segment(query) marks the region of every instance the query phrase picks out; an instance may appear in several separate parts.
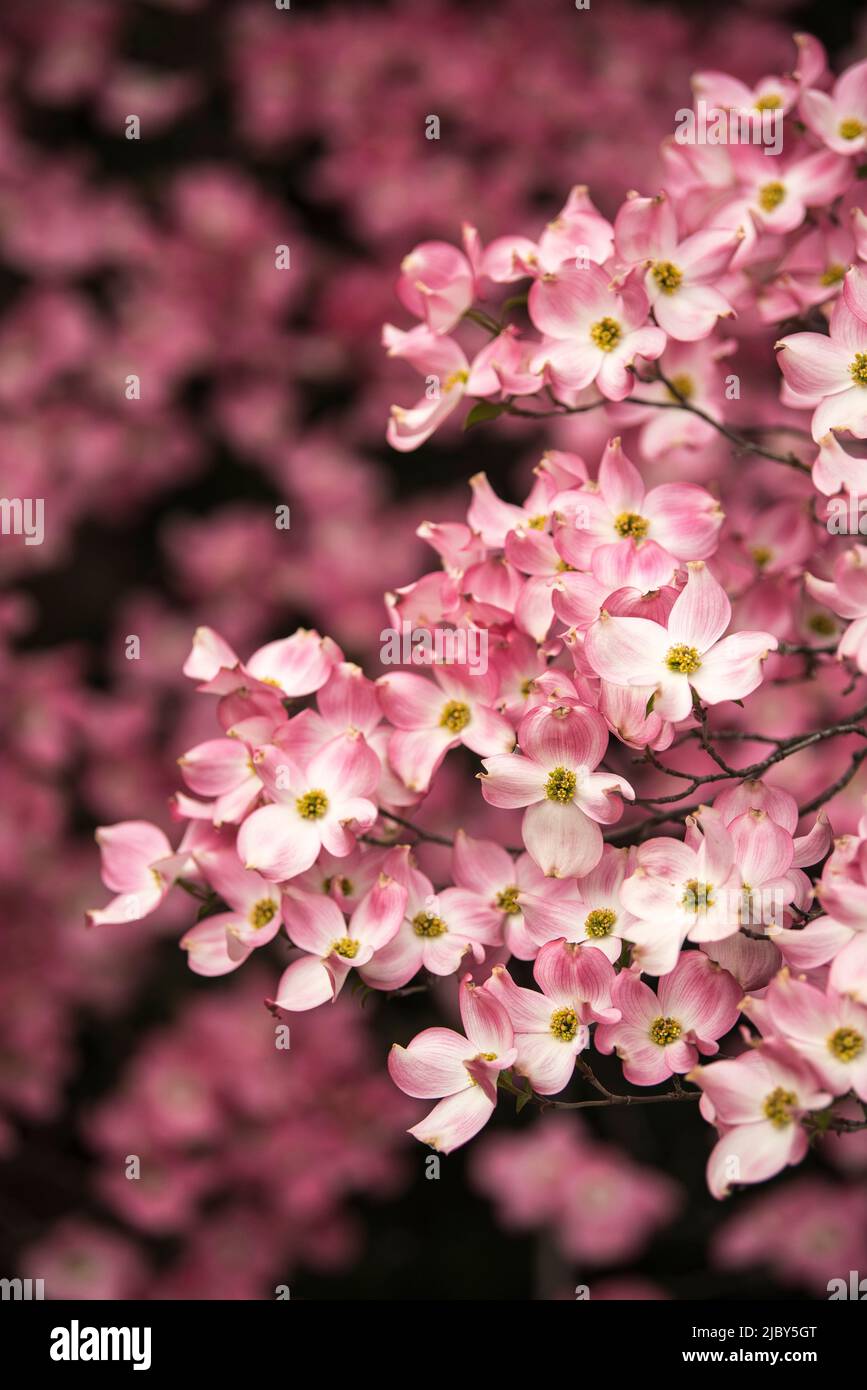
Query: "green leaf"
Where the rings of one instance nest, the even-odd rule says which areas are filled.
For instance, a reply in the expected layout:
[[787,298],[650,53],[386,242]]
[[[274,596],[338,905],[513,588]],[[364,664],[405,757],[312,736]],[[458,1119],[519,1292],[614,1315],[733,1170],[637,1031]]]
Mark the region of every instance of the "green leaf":
[[654,691],[648,700],[645,709],[645,718],[648,717],[653,710],[657,692]]
[[463,429],[467,430],[483,422],[494,419],[508,409],[506,403],[497,403],[482,400],[478,402],[470,411],[464,422]]
[[528,1091],[521,1095],[516,1104],[516,1114],[520,1114],[525,1106],[531,1099],[531,1095]]

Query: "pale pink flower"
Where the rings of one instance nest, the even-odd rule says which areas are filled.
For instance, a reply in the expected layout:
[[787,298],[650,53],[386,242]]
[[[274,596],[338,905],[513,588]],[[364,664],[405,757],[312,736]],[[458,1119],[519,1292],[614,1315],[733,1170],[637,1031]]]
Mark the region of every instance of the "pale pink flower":
[[489,991],[475,987],[467,974],[460,984],[459,1001],[465,1036],[449,1029],[435,1027],[422,1031],[404,1048],[395,1043],[389,1054],[388,1069],[396,1085],[408,1095],[424,1099],[443,1098],[424,1119],[407,1131],[439,1152],[448,1153],[474,1137],[488,1121],[496,1107],[498,1075],[512,1066],[516,1055],[511,1024],[504,1009]]
[[442,334],[450,332],[473,302],[475,291],[473,270],[465,255],[449,243],[438,241],[428,241],[418,245],[401,261],[401,276],[397,285],[397,294],[406,308],[425,322],[433,333]]
[[[480,471],[469,479],[472,497],[467,513],[467,521],[472,531],[478,534],[483,544],[490,549],[503,549],[509,533],[520,528],[524,530],[547,530],[550,524],[551,499],[559,489],[551,475],[539,469],[529,495],[521,506],[503,501],[494,491],[485,473]],[[574,456],[570,484],[573,478],[578,482],[587,481],[588,473],[583,461]]]
[[401,988],[422,969],[438,976],[452,975],[468,953],[477,964],[485,959],[485,946],[498,946],[502,937],[501,918],[480,895],[455,887],[435,893],[431,881],[410,862],[408,847],[400,847],[387,855],[383,867],[408,889],[402,921],[394,937],[360,970],[365,983],[376,989],[389,990]]
[[228,644],[211,628],[198,628],[194,635],[192,648],[183,669],[186,676],[202,681],[198,689],[226,696],[241,688],[273,688],[286,697],[293,698],[309,694],[319,689],[329,679],[333,665],[342,659],[341,651],[330,638],[323,638],[315,630],[299,629],[289,637],[268,643],[253,653],[248,662],[242,663]]
[[[207,803],[193,803],[189,797],[176,802],[185,815],[206,813],[215,826],[242,821],[263,789],[262,783],[255,769],[250,745],[236,737],[208,740],[188,750],[177,762],[188,788],[199,796],[210,798]],[[258,742],[269,737],[274,725],[259,730]]]
[[739,186],[737,197],[714,217],[717,226],[743,228],[745,235],[734,258],[734,265],[740,265],[754,254],[758,235],[765,232],[779,234],[795,231],[804,222],[808,208],[829,206],[848,186],[850,171],[844,158],[828,150],[811,151],[805,147],[796,148],[793,154],[768,155],[760,146],[743,143],[731,145],[729,152]]
[[833,581],[823,580],[807,573],[805,578],[806,587],[811,596],[849,622],[837,648],[838,659],[852,659],[860,671],[867,673],[867,546],[856,545],[846,551],[835,560]]
[[198,974],[212,977],[227,974],[239,968],[255,948],[266,945],[279,931],[282,920],[281,892],[257,873],[243,868],[233,844],[226,847],[199,852],[194,857],[206,881],[216,894],[228,904],[229,910],[205,917],[188,931],[180,941],[181,948],[187,951],[189,967]]
[[[567,942],[595,946],[614,964],[620,958],[624,939],[630,938],[630,928],[635,919],[622,903],[620,889],[631,868],[635,850],[605,845],[598,864],[574,884],[566,881],[567,893],[541,895],[538,890],[524,900],[525,933],[531,944],[533,953],[550,941],[563,937]],[[557,880],[542,879],[544,884],[561,883]]]
[[530,904],[537,905],[559,902],[571,905],[575,902],[574,886],[569,881],[547,878],[527,853],[514,858],[500,845],[490,840],[473,839],[460,829],[456,833],[452,858],[452,871],[455,884],[479,906],[486,907],[491,914],[491,927],[501,931],[503,942],[510,954],[524,960],[534,959],[539,945],[526,925],[524,909]]
[[854,155],[863,151],[867,142],[867,59],[848,68],[839,76],[830,93],[808,88],[800,94],[799,110],[805,124],[830,150],[842,155]]
[[665,331],[648,323],[649,303],[645,290],[633,280],[614,289],[606,272],[592,262],[582,269],[565,267],[536,281],[529,292],[529,314],[536,328],[545,335],[530,364],[558,389],[581,390],[595,382],[602,395],[613,401],[623,400],[633,388],[632,366],[637,356],[650,361],[659,357],[666,347]]
[[645,688],[654,713],[674,722],[688,718],[693,708],[693,692],[708,705],[742,698],[754,691],[762,679],[762,663],[779,642],[768,632],[739,632],[722,639],[731,619],[731,604],[726,594],[702,561],[688,563],[688,582],[671,609],[667,626],[639,618],[611,616],[605,611],[587,633],[584,650],[592,666],[605,681]]
[[833,851],[824,866],[821,879],[815,886],[815,894],[825,911],[837,921],[858,932],[867,932],[867,838],[849,835],[840,837],[835,843]]
[[447,752],[461,743],[482,758],[514,747],[514,728],[494,707],[498,686],[497,672],[490,666],[486,672],[456,666],[436,665],[433,669],[434,681],[409,672],[396,672],[380,678],[377,685],[385,716],[396,728],[389,741],[389,762],[410,790],[423,791]]
[[485,986],[503,1005],[513,1025],[517,1055],[514,1069],[529,1079],[534,1089],[544,1095],[555,1095],[567,1086],[574,1070],[576,1058],[589,1042],[589,1023],[594,1022],[616,1023],[621,1015],[619,1009],[611,1005],[616,973],[607,957],[593,946],[569,943],[561,939],[547,944],[541,948],[534,964],[533,975],[541,993],[517,986],[504,966],[496,966]]
[[146,821],[127,821],[110,826],[99,827],[95,833],[101,856],[103,882],[116,895],[105,908],[88,912],[86,916],[89,926],[137,921],[153,912],[163,900],[177,875],[186,856],[178,862],[164,831]]
[[253,758],[273,803],[256,809],[241,825],[238,837],[238,853],[245,866],[276,882],[288,880],[312,866],[322,847],[337,856],[349,854],[356,842],[355,835],[369,828],[376,819],[377,808],[370,798],[379,780],[379,759],[360,733],[353,731],[337,736],[319,750],[305,768],[289,760],[287,754],[273,745],[257,750]]
[[737,981],[698,950],[682,953],[674,970],[663,978],[656,993],[631,971],[620,972],[612,990],[612,1003],[621,1011],[621,1020],[614,1024],[600,1024],[594,1036],[595,1047],[605,1055],[615,1051],[622,1062],[625,1079],[637,1085],[656,1085],[674,1073],[684,1074],[697,1063],[699,1053],[708,1057],[718,1052],[718,1040],[731,1030],[738,1018],[742,991]]
[[835,1096],[846,1095],[851,1089],[861,1100],[867,1100],[867,1009],[850,997],[836,994],[833,990],[822,991],[812,984],[793,978],[785,968],[773,980],[764,997],[761,1015],[763,1031],[771,1029],[809,1062],[823,1086]]
[[420,325],[406,333],[387,323],[383,330],[383,342],[390,356],[404,358],[426,379],[425,395],[411,409],[392,405],[386,437],[393,448],[404,453],[419,448],[451,414],[466,395],[483,398],[500,395],[504,389],[519,389],[522,395],[540,389],[543,381],[523,367],[523,352],[512,331],[506,331],[484,346],[470,364],[462,349],[451,337],[435,333],[426,325]]
[[596,210],[584,186],[576,186],[571,191],[565,206],[547,226],[537,242],[520,235],[498,237],[487,245],[480,259],[480,272],[498,284],[513,282],[530,276],[535,279],[558,270],[567,262],[583,264],[590,261],[602,264],[607,261],[613,248],[614,233],[610,223]]
[[398,929],[406,904],[406,887],[383,873],[376,883],[363,897],[347,922],[334,900],[323,895],[314,895],[291,889],[286,895],[284,909],[287,932],[292,942],[306,953],[291,963],[281,976],[274,999],[268,1003],[273,1010],[304,1011],[337,998],[351,969],[363,967],[393,938]]
[[862,312],[856,313],[843,295],[837,300],[830,321],[829,336],[809,332],[788,335],[777,342],[779,367],[792,394],[792,404],[807,408],[814,407],[811,426],[813,439],[818,443],[832,430],[847,430],[859,439],[867,437],[867,317],[867,294],[864,289],[864,279],[851,279],[860,272],[850,271],[846,281],[857,287],[857,304]]
[[752,87],[737,78],[717,70],[702,70],[692,75],[690,83],[695,99],[704,101],[708,108],[727,110],[758,115],[763,111],[779,112],[779,119],[792,108],[798,96],[798,85],[792,78],[773,75],[764,76]]
[[622,884],[620,899],[637,920],[630,926],[629,937],[637,946],[636,958],[645,972],[664,976],[674,968],[684,939],[711,941],[725,938],[739,929],[738,915],[732,912],[732,903],[740,901],[741,879],[734,866],[734,846],[728,833],[713,825],[709,834],[693,835],[691,844],[665,837],[653,837],[637,847],[634,871]]
[[657,323],[671,338],[681,341],[694,341],[707,337],[713,330],[719,318],[733,316],[733,307],[715,284],[727,269],[743,235],[741,230],[707,228],[683,239],[679,236],[675,212],[666,194],[661,192],[655,199],[629,195],[617,215],[615,229],[617,253],[627,266],[646,267],[644,286]]
[[483,797],[492,805],[507,809],[527,807],[523,820],[522,833],[527,850],[546,875],[560,878],[588,873],[601,859],[603,842],[599,825],[616,823],[622,813],[622,797],[633,799],[633,788],[618,775],[594,772],[605,753],[609,736],[603,719],[584,704],[535,707],[523,717],[517,735],[522,752],[486,758],[481,776]]
[[575,570],[591,570],[595,579],[610,591],[632,585],[646,592],[669,583],[680,561],[707,559],[715,551],[724,514],[718,501],[702,487],[688,483],[666,483],[647,491],[640,473],[623,452],[619,438],[610,439],[599,465],[598,481],[554,499],[553,508],[578,508],[574,526],[563,527],[557,534],[557,551]]
[[780,1043],[766,1041],[734,1060],[723,1060],[693,1069],[686,1078],[702,1089],[701,1114],[720,1129],[721,1135],[708,1161],[707,1175],[710,1192],[719,1199],[730,1194],[731,1186],[765,1181],[789,1165],[800,1163],[806,1154],[810,1140],[800,1121],[803,1115],[827,1106],[832,1099],[811,1067],[795,1050]]

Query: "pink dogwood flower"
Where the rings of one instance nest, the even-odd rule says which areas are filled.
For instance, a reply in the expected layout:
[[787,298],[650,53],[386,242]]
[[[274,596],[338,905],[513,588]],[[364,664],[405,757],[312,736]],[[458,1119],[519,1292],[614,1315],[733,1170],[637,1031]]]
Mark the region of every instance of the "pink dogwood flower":
[[[858,439],[867,438],[867,317],[855,313],[843,296],[836,301],[830,320],[829,335],[806,332],[787,335],[777,343],[779,367],[792,394],[792,403],[807,408],[814,407],[811,426],[813,439],[818,443],[832,430],[847,430]],[[859,280],[857,303],[867,316],[867,293]]]
[[389,741],[389,762],[410,790],[425,791],[433,774],[449,750],[461,744],[482,757],[512,749],[515,740],[514,729],[507,719],[494,708],[498,687],[497,673],[491,666],[486,672],[455,666],[436,665],[433,669],[433,681],[409,672],[396,672],[380,678],[377,685],[386,717],[396,728]]
[[514,1030],[517,1054],[515,1069],[529,1079],[534,1089],[544,1095],[556,1094],[566,1087],[574,1069],[576,1058],[589,1042],[589,1022],[617,1023],[620,1017],[620,1009],[611,1005],[616,973],[607,957],[592,945],[580,946],[561,939],[541,947],[534,966],[534,978],[541,992],[516,986],[505,967],[496,966],[484,987],[500,1000],[508,1014]]
[[403,987],[422,968],[439,977],[454,974],[468,953],[477,964],[485,959],[485,946],[497,946],[501,939],[501,919],[484,899],[461,888],[449,888],[435,894],[431,880],[410,863],[408,847],[398,848],[387,855],[383,867],[408,889],[402,921],[393,938],[361,971],[365,983],[376,989],[389,990]]
[[575,902],[574,886],[569,881],[545,877],[528,853],[514,857],[494,841],[473,839],[460,829],[456,832],[452,861],[452,872],[455,883],[477,907],[484,907],[491,913],[491,927],[502,932],[503,942],[510,954],[525,961],[536,957],[539,944],[530,933],[525,920],[525,908],[560,901],[567,907]]
[[334,641],[312,630],[299,629],[289,637],[270,642],[256,651],[246,663],[242,663],[228,644],[213,629],[201,627],[196,630],[191,651],[184,666],[184,674],[203,683],[199,689],[223,695],[246,686],[273,688],[290,699],[316,692],[329,678],[333,665],[342,659],[342,654]]
[[854,155],[862,152],[867,144],[867,60],[854,65],[841,74],[830,93],[810,88],[801,93],[799,105],[800,113],[808,129],[832,151],[842,155]]
[[567,262],[592,261],[602,265],[612,252],[614,232],[610,224],[595,208],[584,186],[577,186],[571,190],[566,205],[547,226],[537,242],[525,236],[502,236],[487,244],[480,262],[481,273],[497,283],[510,283],[529,276],[536,278],[555,272]]
[[810,1065],[795,1050],[782,1043],[764,1040],[759,1046],[733,1060],[722,1060],[692,1070],[686,1077],[703,1091],[701,1108],[704,1118],[717,1125],[722,1133],[707,1163],[708,1188],[717,1199],[728,1196],[733,1185],[765,1181],[787,1166],[799,1163],[808,1151],[809,1138],[800,1121],[803,1116],[830,1104],[831,1097]]
[[761,1004],[761,1024],[764,1032],[770,1029],[804,1057],[814,1070],[824,1088],[836,1096],[847,1094],[851,1089],[861,1100],[867,1100],[867,1009],[848,996],[836,994],[832,989],[824,991],[805,981],[794,978],[785,968],[772,981]]
[[475,282],[472,268],[465,255],[452,245],[438,240],[418,244],[401,262],[401,276],[397,285],[397,294],[406,308],[425,322],[433,333],[442,334],[450,332],[473,302],[475,291]]
[[656,1085],[674,1073],[685,1074],[697,1063],[699,1053],[708,1056],[718,1053],[718,1039],[727,1034],[737,1021],[743,991],[737,981],[700,951],[682,953],[674,970],[663,978],[656,993],[630,970],[619,973],[612,991],[612,1002],[621,1012],[621,1020],[614,1024],[600,1024],[594,1036],[595,1047],[605,1055],[615,1051],[622,1062],[625,1078],[636,1085]]
[[424,443],[457,407],[466,395],[482,398],[500,395],[504,389],[515,389],[527,395],[541,388],[542,379],[524,368],[522,351],[513,331],[505,331],[483,347],[470,364],[462,349],[451,337],[435,333],[426,325],[420,325],[406,333],[387,323],[383,330],[383,342],[390,356],[404,358],[427,379],[425,395],[410,409],[392,405],[386,437],[392,447],[401,452],[412,451]]
[[843,553],[835,562],[833,581],[823,580],[807,573],[805,579],[807,590],[813,597],[849,622],[837,649],[838,659],[852,659],[860,671],[867,673],[867,546],[855,545]]
[[700,836],[693,828],[690,844],[666,837],[653,837],[637,847],[634,871],[621,887],[621,900],[637,919],[629,928],[629,938],[638,947],[636,958],[645,972],[662,976],[674,970],[682,944],[686,939],[706,941],[721,940],[739,930],[739,918],[732,905],[740,903],[741,879],[734,865],[734,846],[727,832],[713,825],[709,833]]
[[496,1106],[498,1075],[512,1066],[516,1056],[512,1027],[505,1010],[488,990],[475,987],[467,974],[460,984],[459,1003],[465,1035],[440,1027],[429,1028],[416,1036],[405,1049],[396,1043],[389,1052],[388,1067],[394,1083],[407,1094],[421,1099],[443,1098],[425,1118],[407,1132],[438,1151],[447,1154],[474,1137],[489,1120]]
[[494,806],[510,809],[527,806],[521,831],[528,852],[546,875],[561,878],[588,873],[601,859],[603,844],[599,823],[612,824],[622,816],[622,798],[633,799],[633,788],[619,775],[594,772],[605,753],[609,735],[604,721],[595,711],[581,704],[562,704],[533,708],[523,717],[517,734],[521,752],[486,758],[481,776],[483,798]]
[[187,855],[176,856],[164,832],[156,826],[144,821],[125,821],[114,825],[98,827],[95,837],[101,853],[103,882],[116,895],[105,908],[86,912],[88,925],[101,925],[137,921],[149,915],[159,906],[180,870]]
[[605,681],[646,688],[653,712],[674,722],[688,718],[693,706],[692,691],[707,704],[740,699],[754,691],[762,679],[762,662],[779,645],[776,637],[766,632],[739,632],[723,638],[731,617],[731,604],[725,592],[702,561],[688,563],[688,582],[672,607],[667,626],[640,618],[611,616],[605,611],[588,631],[584,649],[591,666]]
[[188,954],[188,963],[192,972],[205,976],[218,976],[230,973],[239,968],[255,948],[266,945],[279,931],[282,920],[281,892],[256,872],[244,869],[232,844],[222,848],[203,851],[193,856],[208,884],[228,905],[229,911],[205,917],[188,931],[179,944]]
[[333,898],[290,890],[286,895],[284,913],[288,935],[294,944],[307,953],[291,963],[281,976],[274,999],[269,1002],[269,1008],[293,1012],[307,1010],[337,998],[351,969],[363,967],[393,938],[398,929],[405,909],[407,894],[406,887],[382,873],[378,880],[360,901],[347,922]]
[[276,746],[258,749],[253,758],[272,803],[253,811],[241,825],[238,838],[238,852],[244,865],[274,882],[286,881],[311,867],[323,847],[336,856],[347,855],[356,844],[355,833],[368,829],[376,819],[377,808],[369,798],[379,779],[379,759],[360,734],[352,730],[329,741],[303,769]]
[[688,483],[661,484],[647,492],[639,471],[623,452],[619,438],[610,439],[600,461],[598,482],[558,496],[552,504],[556,509],[575,506],[579,511],[574,527],[565,526],[557,534],[557,550],[570,565],[580,571],[590,570],[596,580],[610,591],[629,585],[648,592],[670,582],[679,562],[706,559],[715,551],[724,514],[718,501],[702,487]]
[[621,401],[633,390],[632,365],[637,357],[654,361],[665,350],[666,336],[663,330],[648,323],[649,301],[643,288],[632,279],[615,290],[608,274],[592,262],[584,268],[565,267],[536,281],[529,292],[528,312],[536,328],[546,336],[530,364],[556,387],[579,391],[595,382],[601,394],[610,400]]
[[732,316],[734,308],[715,285],[728,267],[743,235],[743,230],[707,228],[683,239],[679,236],[676,217],[670,199],[663,193],[652,199],[630,194],[621,207],[615,223],[616,246],[618,254],[628,267],[646,267],[644,286],[656,320],[668,336],[678,341],[694,341],[707,337],[713,330],[719,318]]
[[622,903],[620,889],[631,871],[635,850],[605,845],[599,863],[575,884],[568,883],[568,894],[527,896],[524,903],[525,932],[533,947],[534,954],[549,941],[562,938],[571,943],[591,945],[602,951],[613,964],[621,955],[624,940],[630,938],[630,928],[635,919]]

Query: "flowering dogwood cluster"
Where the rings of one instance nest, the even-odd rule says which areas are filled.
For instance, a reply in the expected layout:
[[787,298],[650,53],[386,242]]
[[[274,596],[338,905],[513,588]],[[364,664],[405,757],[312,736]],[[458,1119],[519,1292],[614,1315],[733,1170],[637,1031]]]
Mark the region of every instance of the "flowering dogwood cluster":
[[[445,1154],[479,1133],[505,1092],[546,1106],[579,1076],[620,1103],[594,1075],[593,1057],[615,1055],[630,1088],[671,1084],[671,1100],[693,1099],[717,1134],[707,1178],[717,1197],[803,1159],[812,1133],[855,1126],[843,1108],[867,1100],[867,824],[834,842],[826,807],[864,761],[858,751],[839,781],[796,797],[786,784],[789,758],[836,738],[864,738],[864,715],[845,703],[867,672],[867,547],[837,542],[824,522],[829,498],[867,486],[867,257],[867,200],[857,174],[867,128],[867,62],[850,69],[832,89],[820,45],[802,37],[795,74],[765,79],[758,95],[716,72],[697,75],[696,93],[723,111],[777,112],[776,146],[667,144],[665,187],[630,193],[609,222],[580,187],[539,236],[505,234],[486,245],[469,225],[461,247],[423,242],[404,259],[396,292],[415,327],[385,327],[385,347],[427,379],[420,402],[392,409],[387,438],[398,451],[419,448],[467,396],[474,418],[595,419],[596,441],[546,449],[522,504],[504,500],[483,472],[474,475],[465,519],[419,526],[441,565],[385,599],[391,625],[485,634],[486,666],[451,663],[369,677],[328,637],[303,629],[240,657],[219,632],[200,627],[183,671],[215,708],[214,736],[183,753],[174,813],[187,824],[176,846],[147,822],[128,821],[99,831],[105,882],[115,897],[90,920],[115,924],[144,918],[178,884],[204,905],[180,943],[198,975],[228,975],[284,932],[293,952],[267,1003],[280,1018],[333,1003],[349,981],[391,996],[450,976],[457,998],[453,1026],[432,1026],[390,1052],[388,1070],[402,1092],[433,1104],[410,1133]],[[757,338],[776,372],[782,426],[765,417],[746,427],[739,390],[722,390],[720,363],[758,357]],[[449,864],[428,875],[416,816],[454,769],[468,774],[451,824]],[[820,692],[802,734],[749,733],[748,710],[778,710],[806,666]],[[701,472],[702,454],[721,433],[735,448],[720,479]]]

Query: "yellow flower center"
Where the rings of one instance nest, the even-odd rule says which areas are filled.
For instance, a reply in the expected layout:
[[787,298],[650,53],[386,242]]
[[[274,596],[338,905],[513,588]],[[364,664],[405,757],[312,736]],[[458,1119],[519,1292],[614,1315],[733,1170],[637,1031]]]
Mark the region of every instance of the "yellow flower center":
[[759,191],[758,199],[761,209],[767,213],[773,212],[782,202],[786,196],[786,190],[784,184],[779,181],[771,181],[763,186]]
[[777,1087],[770,1093],[766,1097],[763,1104],[763,1110],[766,1117],[777,1128],[784,1128],[793,1122],[793,1112],[798,1103],[796,1094],[781,1087]]
[[550,1031],[557,1040],[569,1042],[575,1039],[579,1026],[579,1020],[575,1010],[570,1007],[563,1007],[552,1012],[550,1023]]
[[621,339],[622,333],[621,327],[617,321],[610,317],[606,316],[590,327],[590,337],[594,344],[604,352],[609,352],[613,350]]
[[443,708],[439,722],[439,726],[446,729],[455,734],[459,733],[470,723],[471,717],[470,707],[466,703],[454,700],[450,700]]
[[652,275],[660,289],[665,293],[670,294],[676,291],[682,283],[683,273],[678,267],[669,261],[657,261],[652,268]]
[[259,930],[269,924],[273,920],[278,907],[272,898],[263,898],[254,904],[248,916],[248,921],[254,930]]
[[353,959],[357,954],[359,947],[359,941],[347,937],[343,937],[333,943],[333,949],[335,953],[346,959]]
[[676,375],[670,379],[673,390],[669,387],[666,388],[667,394],[669,398],[676,401],[680,399],[690,399],[693,395],[695,391],[695,387],[693,379],[686,373]]
[[317,789],[308,791],[296,799],[296,807],[298,814],[306,820],[318,820],[325,816],[329,807],[329,801],[324,791]]
[[828,1039],[828,1049],[835,1057],[844,1062],[850,1062],[860,1055],[864,1048],[865,1042],[863,1036],[851,1027],[840,1027]]
[[[489,1062],[493,1061],[497,1059],[497,1053],[479,1053],[474,1060],[479,1060]],[[479,1085],[477,1079],[468,1073],[467,1078],[470,1085],[473,1086]]]
[[840,263],[830,263],[820,278],[820,283],[824,286],[830,286],[839,283],[844,279],[846,272],[846,267]]
[[585,920],[585,932],[589,938],[604,938],[611,934],[617,919],[617,914],[611,908],[599,908],[591,911]]
[[[345,877],[343,877],[337,880],[341,894],[346,897],[352,896],[353,891],[353,885],[351,880]],[[324,879],[323,884],[323,890],[326,894],[330,893],[335,882],[335,876],[329,876]]]
[[495,899],[497,907],[509,915],[517,914],[520,910],[518,898],[520,890],[518,886],[510,886],[497,894]]
[[668,669],[675,673],[690,675],[699,670],[702,664],[700,656],[696,648],[685,644],[677,644],[669,649],[665,659]]
[[709,910],[716,904],[712,895],[714,886],[709,883],[701,883],[696,880],[689,880],[684,885],[684,893],[680,904],[688,911],[696,912]]
[[542,531],[546,529],[548,518],[546,514],[539,514],[530,518],[526,525],[531,529]]
[[809,630],[820,636],[831,636],[836,630],[836,626],[833,619],[826,614],[817,613],[811,616],[807,624]]
[[651,1026],[649,1035],[652,1042],[663,1047],[677,1041],[682,1033],[682,1026],[675,1018],[659,1016]]
[[425,912],[420,912],[412,920],[413,929],[416,935],[423,938],[436,938],[446,933],[448,929],[443,919],[431,913]]
[[840,122],[838,128],[838,132],[841,137],[846,140],[854,140],[864,133],[865,128],[861,121],[856,118],[847,118]]
[[649,520],[636,513],[624,512],[617,516],[614,522],[614,529],[621,537],[639,540],[646,537],[650,526]]
[[753,548],[751,552],[753,560],[759,568],[763,568],[769,563],[772,558],[773,552],[767,547],[759,546]]
[[854,383],[860,386],[867,386],[867,352],[856,352],[855,356],[849,368],[850,374]]
[[556,767],[548,775],[545,789],[547,798],[565,804],[573,800],[577,785],[577,778],[575,772],[562,767]]
[[465,369],[461,369],[450,374],[443,383],[443,392],[449,392],[458,384],[465,384],[469,378],[469,372]]
[[759,98],[755,104],[755,109],[759,111],[779,109],[783,103],[782,98],[779,94],[773,93],[768,93]]

